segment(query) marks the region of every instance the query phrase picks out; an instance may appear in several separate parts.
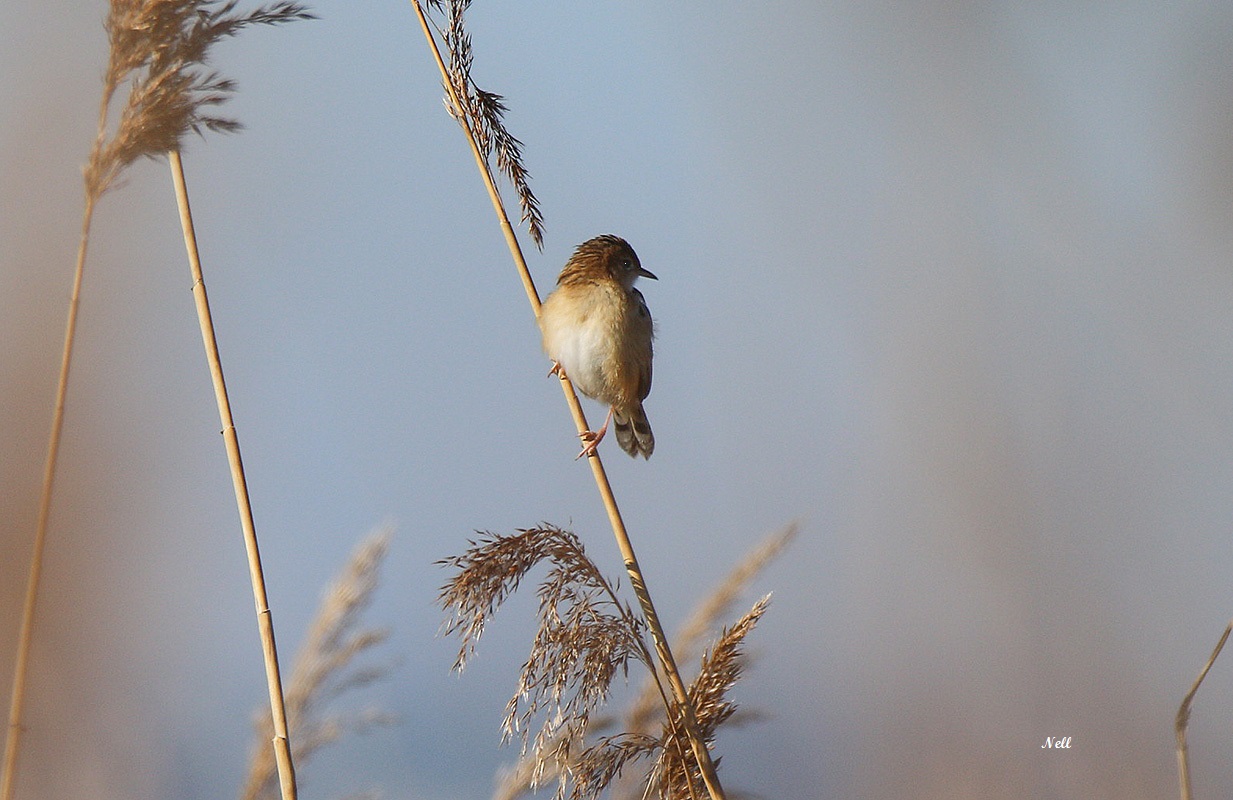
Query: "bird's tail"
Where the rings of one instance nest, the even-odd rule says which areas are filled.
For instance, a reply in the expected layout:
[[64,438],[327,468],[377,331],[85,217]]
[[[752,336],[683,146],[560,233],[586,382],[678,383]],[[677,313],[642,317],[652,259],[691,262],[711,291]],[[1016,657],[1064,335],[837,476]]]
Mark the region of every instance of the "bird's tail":
[[634,408],[627,411],[614,410],[613,419],[617,441],[621,448],[631,456],[636,457],[641,454],[645,459],[649,459],[654,449],[654,437],[642,405],[640,404]]

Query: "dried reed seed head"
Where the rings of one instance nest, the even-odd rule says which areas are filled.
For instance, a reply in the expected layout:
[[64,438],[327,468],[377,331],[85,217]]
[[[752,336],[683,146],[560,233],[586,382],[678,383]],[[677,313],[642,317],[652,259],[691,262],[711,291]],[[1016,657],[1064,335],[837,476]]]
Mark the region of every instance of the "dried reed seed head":
[[563,586],[573,584],[584,585],[597,590],[610,590],[606,580],[587,556],[580,541],[572,532],[550,525],[521,530],[511,536],[483,532],[462,555],[442,559],[438,564],[456,569],[456,574],[439,590],[438,603],[451,615],[441,627],[444,635],[459,635],[462,641],[455,669],[461,669],[481,636],[487,620],[518,586],[527,572],[545,560],[554,565],[552,582]]
[[[687,662],[702,654],[704,640],[719,626],[721,618],[729,614],[736,599],[755,577],[791,543],[799,531],[798,523],[792,523],[762,539],[734,566],[720,584],[707,595],[692,612],[678,634],[673,637],[673,651],[680,663]],[[624,715],[625,730],[647,734],[658,727],[662,718],[662,703],[657,684],[653,680],[647,679]]]
[[518,195],[521,217],[537,247],[543,250],[543,217],[538,200],[529,186],[530,174],[523,163],[522,142],[511,134],[503,122],[507,108],[501,95],[481,89],[472,78],[473,52],[470,37],[465,28],[465,14],[471,0],[430,0],[429,6],[445,14],[446,24],[437,26],[449,55],[448,78],[460,101],[461,109],[452,110],[453,102],[447,97],[447,107],[454,118],[459,120],[474,138],[486,161],[495,157],[497,169],[505,175]]
[[726,700],[726,694],[735,684],[741,675],[744,664],[744,639],[754,628],[769,606],[771,595],[768,594],[755,603],[751,610],[732,626],[724,630],[715,644],[703,658],[699,674],[690,687],[689,696],[694,705],[699,727],[705,735],[712,735],[718,726],[728,719],[735,709],[734,705]]
[[[514,767],[501,772],[493,800],[511,800],[533,791],[536,787],[557,780],[557,800],[595,798],[623,776],[623,770],[642,759],[655,759],[649,770],[632,785],[627,781],[613,788],[613,797],[655,796],[663,798],[705,797],[701,775],[682,728],[665,724],[661,693],[653,679],[649,679],[624,716],[625,732],[598,736],[616,725],[616,719],[589,714],[585,730],[570,751],[578,754],[566,763],[557,763],[560,752],[553,739],[542,754],[535,748],[521,757]],[[743,660],[738,648],[766,608],[766,598],[729,629],[722,630],[715,644],[705,654],[699,677],[691,695],[706,700],[704,723],[712,732],[720,725],[751,716],[723,698],[738,678]],[[682,662],[689,657],[688,652],[702,649],[698,642],[728,613],[737,595],[795,536],[799,526],[792,524],[766,538],[751,550],[692,614],[674,648]],[[519,733],[527,726],[523,717],[507,715],[506,720]]]
[[659,740],[647,735],[628,733],[614,736],[604,737],[581,753],[571,767],[573,775],[573,785],[570,798],[588,798],[597,797],[617,778],[621,775],[624,769],[635,761],[653,756],[660,746]]
[[[555,800],[597,798],[629,765],[641,759],[655,759],[642,783],[647,794],[667,798],[686,798],[706,795],[704,782],[676,709],[657,737],[648,731],[634,730],[586,742],[599,727],[594,718],[618,670],[625,672],[630,658],[644,658],[641,621],[603,588],[602,578],[573,534],[548,525],[509,536],[486,535],[465,553],[441,562],[464,570],[442,592],[451,597],[455,588],[481,575],[498,580],[470,600],[489,614],[505,598],[537,560],[552,559],[553,566],[538,588],[540,624],[514,696],[507,705],[503,728],[505,738],[521,738],[523,756],[517,768],[503,777],[496,796],[508,799],[556,780]],[[767,609],[768,595],[721,635],[702,658],[699,673],[689,690],[703,740],[712,742],[719,726],[732,719],[737,708],[726,696],[741,675],[744,660],[743,643]],[[789,541],[796,529],[790,527],[756,549],[727,579],[704,609],[710,618],[730,604],[732,594]],[[545,718],[533,740],[529,736],[536,717]]]
[[[754,604],[751,610],[732,626],[724,630],[715,644],[703,657],[700,672],[689,688],[689,698],[694,708],[698,734],[708,744],[713,741],[718,727],[732,717],[736,706],[725,697],[741,675],[743,663],[743,641],[765,612],[771,599],[769,594]],[[652,774],[664,797],[688,797],[696,793],[700,796],[707,791],[683,725],[678,718],[663,726],[659,756]]]
[[[315,17],[297,2],[277,2],[246,13],[234,13],[236,0],[220,4],[213,0],[112,0],[106,23],[110,52],[100,115],[99,134],[85,173],[88,194],[96,198],[108,189],[127,166],[142,156],[154,157],[179,148],[182,138],[191,131],[200,135],[206,131],[231,132],[240,128],[239,122],[206,112],[224,102],[235,87],[233,82],[204,69],[211,45],[253,24],[270,25]],[[106,111],[116,90],[126,81],[131,82],[130,94],[115,132],[109,142],[105,135]]]
[[[626,673],[631,659],[651,665],[651,656],[643,638],[644,624],[616,594],[613,586],[586,555],[581,542],[573,533],[549,524],[506,536],[485,534],[461,555],[438,562],[459,570],[442,589],[439,601],[452,614],[444,629],[464,639],[456,668],[469,656],[488,619],[534,566],[546,560],[551,566],[538,588],[538,627],[514,694],[507,705],[502,725],[504,739],[521,738],[522,753],[532,752],[528,780],[531,786],[554,777],[558,780],[557,797],[563,797],[578,753],[584,750],[584,740],[595,710],[606,701],[614,676]],[[539,719],[539,729],[532,740],[531,730]]]

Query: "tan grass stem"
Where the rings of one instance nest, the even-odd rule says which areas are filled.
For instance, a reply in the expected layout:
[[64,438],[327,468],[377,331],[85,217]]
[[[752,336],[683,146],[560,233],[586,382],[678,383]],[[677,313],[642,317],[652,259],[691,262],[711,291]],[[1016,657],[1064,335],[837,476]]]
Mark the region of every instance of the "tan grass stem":
[[26,680],[49,520],[65,410],[70,368],[74,346],[79,305],[94,209],[108,183],[99,174],[106,134],[107,113],[115,87],[114,82],[107,82],[100,101],[96,136],[85,173],[85,199],[77,257],[66,323],[60,370],[43,477],[35,534],[31,555],[15,662],[3,761],[0,771],[0,800],[11,800],[14,791],[23,725]]
[[[600,457],[595,452],[588,459],[634,591],[644,615],[663,669],[679,709],[692,749],[712,800],[727,800],[706,744],[699,733],[695,713],[652,600]],[[448,71],[419,0],[411,0],[451,101],[455,117],[464,127],[472,153],[491,200],[501,228],[537,321],[541,312],[541,302],[512,225],[505,210],[490,169]],[[565,398],[579,434],[590,430],[576,392],[567,378],[562,378],[561,383]]]
[[76,325],[90,230],[96,196],[87,194],[76,265],[70,299],[53,418],[43,476],[36,530],[28,573],[13,679],[3,764],[3,776],[0,780],[0,799],[11,800],[14,790],[21,735],[27,673],[44,552],[65,409],[69,374],[75,338]]
[[1194,698],[1198,690],[1233,631],[1233,621],[1226,627],[1211,655],[1181,703],[1175,721],[1175,733],[1177,745],[1177,754],[1181,800],[1192,800],[1192,791],[1186,734]]
[[192,290],[217,403],[247,554],[266,671],[274,733],[272,743],[277,764],[282,800],[297,800],[297,790],[287,722],[287,715],[281,680],[271,611],[268,602],[252,511],[245,479],[237,433],[233,420],[207,296],[189,203],[182,161],[178,150],[171,150],[168,154],[187,254],[193,279]]

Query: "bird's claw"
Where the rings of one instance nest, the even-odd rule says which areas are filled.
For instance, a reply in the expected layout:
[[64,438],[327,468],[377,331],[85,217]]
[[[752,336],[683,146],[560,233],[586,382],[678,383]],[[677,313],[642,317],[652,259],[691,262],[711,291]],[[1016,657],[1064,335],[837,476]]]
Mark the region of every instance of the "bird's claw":
[[586,430],[579,434],[580,439],[584,442],[584,447],[575,460],[585,457],[597,456],[597,447],[606,434],[613,414],[613,409],[610,408],[603,424],[598,431],[594,431]]
[[598,446],[603,437],[603,431],[597,433],[589,430],[579,434],[579,438],[583,441],[584,445],[582,451],[574,458],[577,460],[586,457],[596,456]]

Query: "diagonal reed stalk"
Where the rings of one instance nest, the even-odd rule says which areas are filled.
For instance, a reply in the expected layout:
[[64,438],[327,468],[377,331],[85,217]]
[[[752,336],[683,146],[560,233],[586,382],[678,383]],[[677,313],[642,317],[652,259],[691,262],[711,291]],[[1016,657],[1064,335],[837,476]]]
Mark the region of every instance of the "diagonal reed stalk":
[[[661,666],[665,674],[693,752],[712,800],[727,800],[708,748],[698,729],[696,713],[664,632],[600,457],[595,451],[588,460],[633,588],[648,626]],[[537,320],[541,313],[541,302],[511,222],[505,210],[490,169],[458,92],[443,59],[420,1],[410,0],[449,95],[453,115],[462,124],[476,164],[489,195],[510,252]],[[568,378],[562,377],[561,384],[568,407],[580,435],[590,430],[577,394]]]
[[99,106],[96,136],[83,178],[85,198],[77,256],[69,304],[52,422],[41,488],[35,535],[27,575],[27,583],[16,653],[3,760],[0,770],[0,800],[12,800],[22,732],[26,683],[42,569],[64,418],[71,362],[75,343],[77,319],[93,215],[96,203],[112,183],[119,170],[117,163],[106,157],[108,112],[128,55],[113,45],[110,54],[110,62]]
[[1193,701],[1200,686],[1215,662],[1233,631],[1233,621],[1226,626],[1211,655],[1182,701],[1175,719],[1175,733],[1177,745],[1177,754],[1181,800],[1191,800],[1193,795],[1190,777],[1188,750],[1186,735]]
[[11,800],[14,791],[16,768],[19,755],[27,673],[51,502],[64,417],[70,367],[75,339],[76,324],[93,211],[98,196],[88,193],[83,214],[81,234],[69,306],[51,431],[43,476],[34,542],[28,572],[14,672],[0,786],[0,799]]
[[278,773],[282,800],[296,800],[297,790],[287,722],[287,714],[280,673],[271,611],[269,607],[250,500],[246,483],[237,433],[232,415],[206,291],[190,208],[182,160],[178,150],[170,150],[168,155],[186,249],[193,281],[192,290],[217,403],[246,548],[263,652],[274,732],[272,741]]

